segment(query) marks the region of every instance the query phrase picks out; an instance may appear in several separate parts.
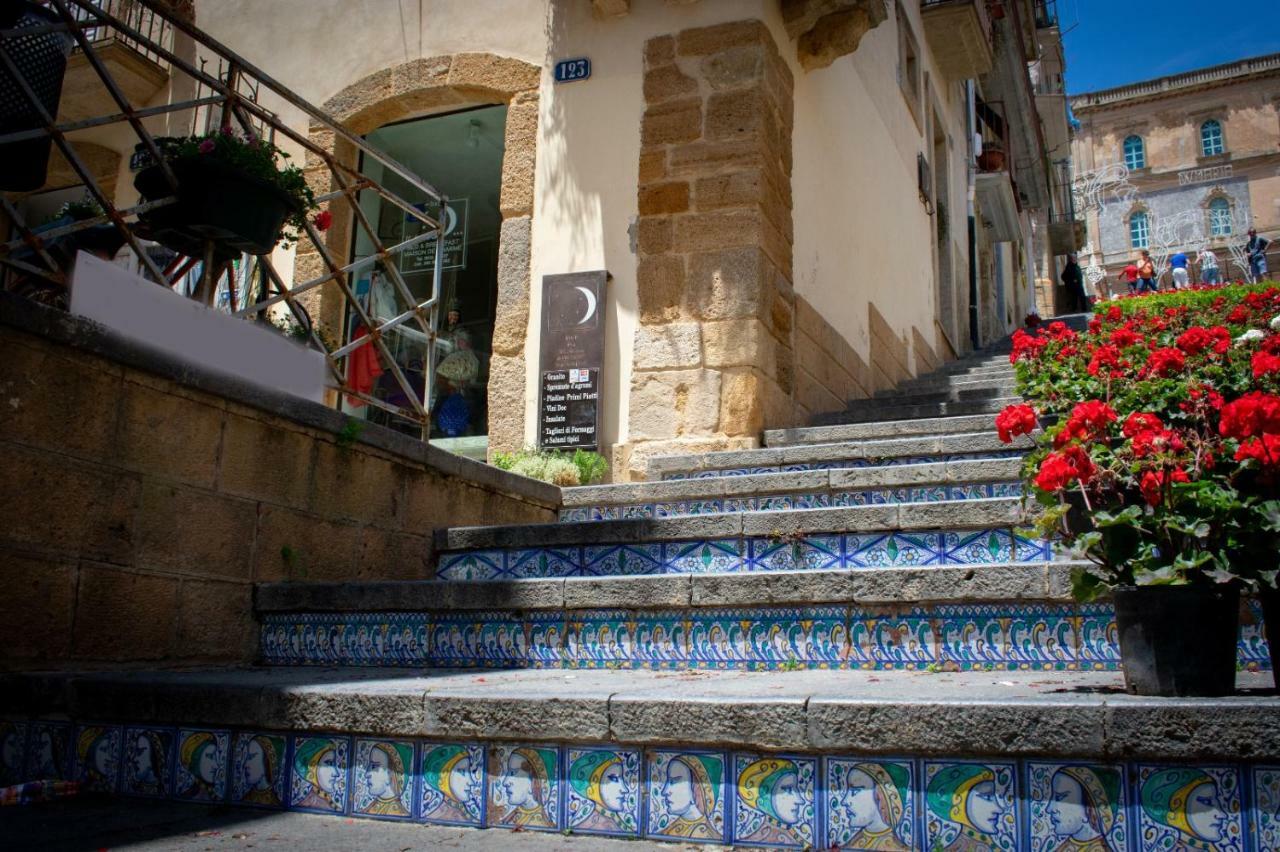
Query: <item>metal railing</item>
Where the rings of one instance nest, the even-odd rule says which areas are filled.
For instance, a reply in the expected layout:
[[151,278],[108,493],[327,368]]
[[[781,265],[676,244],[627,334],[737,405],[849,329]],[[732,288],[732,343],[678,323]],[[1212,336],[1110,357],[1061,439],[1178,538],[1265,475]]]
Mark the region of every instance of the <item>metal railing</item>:
[[[103,213],[50,229],[38,229],[25,222],[15,202],[0,194],[0,207],[18,235],[0,244],[0,266],[65,287],[68,271],[49,251],[55,240],[105,225],[115,228],[144,275],[162,286],[178,288],[196,261],[203,262],[195,298],[212,305],[222,281],[230,278],[229,262],[217,261],[211,242],[202,256],[161,267],[145,248],[138,215],[178,203],[181,186],[143,119],[188,111],[197,130],[201,114],[217,116],[217,127],[250,139],[282,139],[301,148],[325,168],[332,191],[316,194],[316,202],[361,232],[372,251],[345,261],[346,245],[333,249],[312,219],[306,219],[297,240],[317,254],[323,267],[322,273],[299,283],[287,284],[268,253],[255,258],[267,291],[249,305],[231,306],[236,317],[266,319],[272,310],[285,310],[315,348],[325,355],[332,390],[420,425],[424,440],[429,433],[432,368],[416,384],[408,379],[387,346],[387,333],[405,326],[424,336],[430,357],[435,356],[443,250],[434,252],[431,290],[424,299],[413,295],[395,262],[403,252],[429,240],[440,242],[441,224],[424,210],[423,199],[439,210],[448,200],[428,182],[342,125],[193,24],[174,16],[156,0],[45,0],[58,17],[57,22],[0,32],[0,72],[12,80],[39,117],[39,128],[0,134],[0,145],[47,136]],[[8,50],[18,37],[35,32],[68,32],[111,96],[98,115],[59,124],[36,94]],[[89,128],[128,124],[142,153],[160,168],[173,194],[122,208],[102,187],[68,136]],[[196,97],[141,109],[130,102],[94,48],[110,32],[196,82]],[[326,286],[338,291],[345,315],[357,318],[369,333],[355,340],[328,344],[299,298]],[[344,369],[351,355],[365,346],[373,346],[407,404],[392,404],[352,386]],[[312,124],[353,149],[358,160],[348,164],[256,102],[259,92],[267,92],[302,111]],[[422,226],[422,232],[387,246],[360,206],[361,192],[372,192]],[[373,318],[352,289],[351,275],[377,266],[385,273],[395,292],[396,316],[383,320]],[[421,197],[415,204],[358,171],[360,157],[377,162]],[[174,31],[190,36],[204,62],[178,55],[171,44]]]

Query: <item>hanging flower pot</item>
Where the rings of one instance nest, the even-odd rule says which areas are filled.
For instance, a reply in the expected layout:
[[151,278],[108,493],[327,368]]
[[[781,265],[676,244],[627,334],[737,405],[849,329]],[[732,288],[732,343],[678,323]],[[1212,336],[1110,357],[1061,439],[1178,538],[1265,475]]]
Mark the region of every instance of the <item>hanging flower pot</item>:
[[[68,32],[46,32],[41,34],[21,35],[4,40],[4,49],[47,113],[57,116],[66,64],[73,43]],[[22,192],[35,191],[45,184],[52,139],[48,135],[0,144],[0,190]],[[0,134],[40,128],[44,125],[39,112],[30,102],[16,80],[0,68]],[[0,29],[31,29],[60,21],[59,17],[52,11],[29,0],[7,0],[0,4]]]
[[1003,169],[1005,165],[1005,153],[1000,147],[992,145],[987,145],[977,159],[979,168],[983,172],[995,172]]
[[1172,586],[1124,586],[1113,589],[1122,665],[1127,692],[1150,696],[1218,696],[1232,694],[1235,688],[1239,601],[1239,592],[1236,586],[1215,587]]
[[268,254],[278,243],[295,238],[290,229],[300,227],[308,209],[314,206],[313,197],[299,170],[294,167],[277,168],[276,159],[288,156],[266,142],[241,139],[225,132],[201,138],[156,140],[177,182],[176,194],[158,163],[142,168],[133,183],[146,202],[177,194],[177,202],[142,213],[138,218],[143,235],[184,255],[203,258],[206,245],[212,242],[216,258],[226,259],[244,252],[256,255]]

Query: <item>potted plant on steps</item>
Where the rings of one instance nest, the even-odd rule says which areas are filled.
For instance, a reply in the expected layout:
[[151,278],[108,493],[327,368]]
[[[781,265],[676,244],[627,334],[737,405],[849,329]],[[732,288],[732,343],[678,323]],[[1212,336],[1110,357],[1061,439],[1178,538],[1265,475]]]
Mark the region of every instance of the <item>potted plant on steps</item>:
[[[1057,528],[1068,545],[1090,563],[1074,575],[1076,597],[1087,602],[1109,593],[1115,603],[1126,688],[1143,695],[1221,695],[1234,691],[1241,592],[1258,594],[1275,611],[1277,571],[1280,566],[1280,358],[1280,319],[1280,288],[1260,287],[1179,293],[1129,300],[1094,318],[1087,333],[1078,335],[1057,322],[1038,334],[1015,333],[1013,354],[1021,390],[1034,405],[1010,406],[996,420],[1002,439],[1033,432],[1041,414],[1061,417],[1042,432],[1024,470],[1032,492],[1044,508],[1038,520],[1042,533]],[[1280,612],[1268,623],[1280,626]]]
[[[300,168],[286,164],[290,156],[264,139],[241,137],[228,127],[204,136],[156,138],[157,148],[175,177],[177,202],[140,214],[140,229],[143,235],[182,254],[203,259],[211,248],[216,260],[226,260],[245,252],[256,255],[268,254],[279,243],[293,239],[316,203]],[[137,174],[134,184],[146,202],[176,194],[159,163],[150,163]]]

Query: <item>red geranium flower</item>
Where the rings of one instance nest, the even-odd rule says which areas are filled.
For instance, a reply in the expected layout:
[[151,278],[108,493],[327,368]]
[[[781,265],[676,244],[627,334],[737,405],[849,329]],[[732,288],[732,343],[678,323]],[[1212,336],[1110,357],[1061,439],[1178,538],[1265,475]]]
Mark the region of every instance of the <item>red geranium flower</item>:
[[1110,336],[1110,343],[1120,348],[1126,348],[1144,341],[1145,337],[1132,329],[1126,326],[1114,330]]
[[315,227],[322,232],[327,231],[332,224],[333,216],[331,212],[327,209],[318,213],[313,220]]
[[1147,373],[1169,378],[1182,372],[1186,366],[1186,358],[1182,351],[1176,348],[1166,347],[1152,350],[1146,369]]
[[1178,337],[1176,341],[1176,347],[1189,355],[1196,355],[1208,348],[1214,342],[1209,330],[1199,326],[1193,326]]
[[1005,443],[1011,443],[1014,437],[1031,433],[1037,426],[1037,418],[1035,410],[1031,406],[1024,404],[1015,404],[1007,407],[996,416],[995,422],[1000,440]]
[[1261,351],[1253,353],[1251,365],[1254,379],[1258,380],[1276,373],[1280,373],[1280,356]]
[[1280,397],[1255,390],[1223,406],[1219,428],[1220,434],[1228,438],[1244,439],[1266,433],[1280,434]]
[[1259,437],[1250,438],[1242,443],[1235,456],[1236,461],[1254,460],[1266,471],[1280,470],[1280,435],[1274,434],[1265,434]]
[[1120,360],[1120,351],[1114,346],[1099,346],[1094,352],[1087,367],[1087,372],[1093,376],[1098,376],[1104,368],[1111,370],[1119,366]]
[[1156,414],[1144,412],[1134,412],[1129,415],[1122,427],[1122,434],[1127,438],[1131,438],[1143,431],[1158,430],[1163,429],[1163,424]]
[[1086,484],[1092,479],[1096,469],[1087,452],[1077,444],[1059,452],[1049,453],[1042,462],[1040,470],[1035,479],[1036,485],[1043,490],[1052,492],[1061,490],[1076,481]]

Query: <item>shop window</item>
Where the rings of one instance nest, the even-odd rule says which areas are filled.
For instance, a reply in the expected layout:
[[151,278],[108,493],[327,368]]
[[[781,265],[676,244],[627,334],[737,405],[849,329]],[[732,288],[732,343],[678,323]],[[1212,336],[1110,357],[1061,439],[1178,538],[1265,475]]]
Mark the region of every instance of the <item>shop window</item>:
[[1230,236],[1232,232],[1232,220],[1229,200],[1219,197],[1214,199],[1208,204],[1211,237]]
[[1149,247],[1150,226],[1148,214],[1140,211],[1132,215],[1129,222],[1131,247],[1138,249],[1144,249]]
[[1219,121],[1211,119],[1203,123],[1200,128],[1202,152],[1203,156],[1211,156],[1222,154],[1225,149],[1222,128]]
[[1130,135],[1123,141],[1123,156],[1126,167],[1132,171],[1146,167],[1144,142],[1139,135]]

